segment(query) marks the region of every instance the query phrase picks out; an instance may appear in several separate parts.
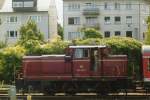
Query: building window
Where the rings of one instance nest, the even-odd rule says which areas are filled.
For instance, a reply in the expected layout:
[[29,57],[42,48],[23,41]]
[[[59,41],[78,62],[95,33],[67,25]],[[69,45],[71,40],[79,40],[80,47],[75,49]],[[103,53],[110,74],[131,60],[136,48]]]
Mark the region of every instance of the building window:
[[34,1],[25,1],[24,3],[24,7],[34,7]]
[[17,38],[18,34],[17,31],[11,30],[12,31],[7,31],[8,37],[11,38]]
[[86,24],[95,25],[97,22],[98,24],[98,20],[97,17],[86,17]]
[[132,16],[126,16],[126,23],[128,24],[132,24]]
[[9,16],[11,17],[7,17],[7,23],[17,23],[17,16]]
[[132,8],[132,7],[131,3],[127,3],[126,5],[126,9],[129,10],[133,9]]
[[121,24],[121,17],[117,16],[116,18],[115,16],[115,24]]
[[120,36],[121,34],[121,32],[119,31],[115,31],[115,36]]
[[79,32],[68,32],[68,40],[72,40],[76,39],[81,38],[81,33]]
[[111,24],[110,19],[110,17],[104,17],[105,23],[106,24]]
[[109,10],[110,8],[107,2],[104,3],[104,8],[105,10]]
[[30,16],[30,18],[29,19],[34,21],[38,23],[39,22],[41,22],[41,16]]
[[80,23],[80,17],[69,17],[68,20],[68,24],[71,25],[79,25]]
[[110,31],[105,31],[104,33],[104,37],[107,37],[105,38],[110,37]]
[[132,31],[126,31],[126,37],[132,37]]
[[92,3],[84,3],[86,4],[86,8],[95,8],[96,6],[96,4]]
[[115,3],[115,10],[120,10],[120,3]]
[[12,6],[15,7],[23,7],[23,2],[13,2]]
[[79,11],[80,9],[80,4],[76,4],[72,3],[74,4],[69,4],[68,6],[68,10],[71,11]]

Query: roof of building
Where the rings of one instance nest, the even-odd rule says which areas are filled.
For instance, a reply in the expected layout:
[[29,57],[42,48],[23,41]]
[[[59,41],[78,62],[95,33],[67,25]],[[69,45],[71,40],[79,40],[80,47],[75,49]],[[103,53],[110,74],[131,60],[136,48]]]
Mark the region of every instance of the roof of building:
[[[49,9],[50,4],[51,0],[37,0],[37,11],[48,11]],[[5,1],[1,9],[0,8],[0,12],[14,12],[12,6],[12,0],[5,0]]]

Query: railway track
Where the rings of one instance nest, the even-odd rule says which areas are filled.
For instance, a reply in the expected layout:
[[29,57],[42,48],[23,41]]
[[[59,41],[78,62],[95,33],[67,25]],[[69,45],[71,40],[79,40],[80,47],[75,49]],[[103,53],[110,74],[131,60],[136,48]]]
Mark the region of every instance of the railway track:
[[[61,94],[53,96],[47,96],[40,94],[31,94],[32,98],[32,100],[150,100],[150,94],[136,93],[128,93],[127,95],[123,93],[115,94],[110,94],[106,96],[97,95],[93,93],[88,94],[84,93],[80,94],[75,95],[77,96],[66,96]],[[27,98],[28,94],[20,95],[22,94],[17,94],[17,100],[27,100]],[[0,98],[0,100],[9,100],[9,98],[8,94],[4,94],[2,95],[1,93]]]
[[[116,95],[102,96],[89,96],[91,95],[82,96],[84,95],[80,96],[43,96],[33,95],[32,98],[32,100],[150,100],[150,96],[142,95],[126,95],[128,96],[122,95]],[[17,100],[27,100],[27,96],[17,96]],[[0,96],[0,100],[9,100],[9,97],[5,95],[6,96]]]

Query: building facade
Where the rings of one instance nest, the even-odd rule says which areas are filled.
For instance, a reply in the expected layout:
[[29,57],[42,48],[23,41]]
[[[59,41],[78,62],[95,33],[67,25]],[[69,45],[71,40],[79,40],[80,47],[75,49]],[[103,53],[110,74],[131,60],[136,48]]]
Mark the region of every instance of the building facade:
[[1,9],[5,0],[0,0],[0,9]]
[[78,38],[80,38],[84,35],[80,32],[82,28],[88,28],[90,27],[98,29],[102,32],[103,37],[121,36],[126,37],[131,37],[141,41],[143,41],[143,40],[145,36],[144,32],[146,31],[147,27],[146,23],[146,19],[149,14],[149,2],[144,0],[75,0],[77,1],[71,0],[62,0],[64,1],[63,6],[64,14],[63,19],[64,17],[64,39],[67,40],[72,40]]
[[[20,36],[19,33],[20,27],[25,24],[26,24],[29,19],[35,21],[38,27],[43,34],[44,35],[44,39],[47,41],[53,36],[51,35],[57,34],[57,21],[58,20],[53,18],[55,16],[57,19],[57,16],[58,15],[53,15],[53,17],[50,16],[51,12],[49,10],[51,7],[50,1],[48,0],[47,1],[46,3],[42,4],[42,0],[5,0],[5,2],[1,10],[0,11],[0,32],[1,36],[0,37],[0,41],[3,41],[9,43],[7,44],[12,44],[16,43]],[[51,20],[53,20],[53,26],[51,29]],[[54,12],[57,9],[53,9]],[[54,26],[55,24],[56,26]]]

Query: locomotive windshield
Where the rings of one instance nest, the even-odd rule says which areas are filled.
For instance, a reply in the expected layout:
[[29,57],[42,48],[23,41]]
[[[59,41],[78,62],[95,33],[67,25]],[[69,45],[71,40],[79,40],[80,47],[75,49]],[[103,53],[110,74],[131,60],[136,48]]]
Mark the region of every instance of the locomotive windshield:
[[77,48],[76,50],[75,48],[74,57],[75,58],[85,58],[89,57],[89,49]]

